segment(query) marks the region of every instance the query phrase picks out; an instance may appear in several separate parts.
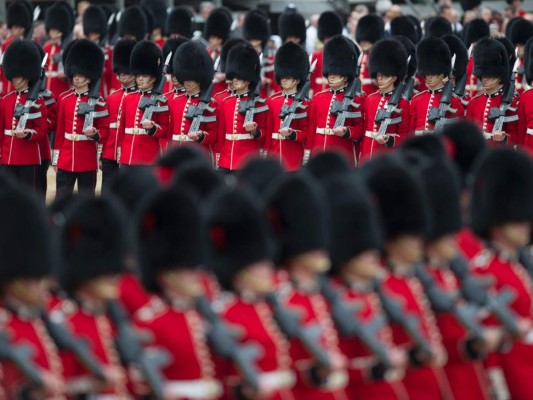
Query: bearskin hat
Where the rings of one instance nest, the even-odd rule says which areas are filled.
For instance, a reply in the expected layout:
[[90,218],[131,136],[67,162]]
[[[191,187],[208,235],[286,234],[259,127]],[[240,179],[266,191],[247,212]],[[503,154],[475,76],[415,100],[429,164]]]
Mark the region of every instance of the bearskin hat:
[[166,72],[173,75],[173,64],[175,57],[176,52],[179,47],[186,42],[191,40],[185,37],[181,36],[180,37],[167,39],[164,44],[162,50],[163,56],[163,60],[165,60],[171,51],[173,55],[172,58],[172,62],[168,66]]
[[299,44],[305,44],[306,40],[306,31],[307,29],[305,19],[300,13],[293,11],[288,11],[282,14],[281,14],[278,20],[278,31],[283,43],[285,43],[288,37],[295,37],[299,39]]
[[27,34],[31,29],[32,24],[33,20],[33,15],[30,13],[25,1],[13,1],[8,5],[6,12],[7,27],[10,29],[15,26],[19,26],[24,28]]
[[147,21],[146,27],[146,31],[145,33],[147,37],[151,37],[152,33],[154,29],[154,16],[151,10],[145,6],[141,6],[141,8],[146,18],[146,23]]
[[140,5],[144,8],[150,10],[153,17],[153,29],[159,29],[164,30],[167,17],[167,6],[165,0],[141,0]]
[[394,39],[382,39],[375,44],[370,52],[369,63],[368,67],[372,78],[376,79],[378,72],[386,76],[396,76],[398,79],[398,83],[404,80],[408,69],[408,56],[405,50],[404,46],[400,46],[398,41]]
[[107,19],[105,14],[102,8],[96,5],[90,5],[85,11],[83,15],[83,27],[85,36],[87,36],[91,33],[99,33],[101,39],[107,35],[108,31]]
[[36,47],[31,40],[14,40],[8,47],[4,54],[3,63],[4,76],[9,80],[11,80],[16,77],[22,77],[27,79],[31,82],[35,82],[39,79],[41,70],[41,57]]
[[132,51],[136,43],[134,40],[124,39],[120,39],[115,45],[113,51],[113,72],[116,74],[124,73],[125,74],[130,74],[130,60]]
[[281,79],[285,77],[291,77],[300,80],[300,86],[306,81],[310,67],[307,53],[303,47],[292,42],[288,42],[281,46],[276,53],[275,58],[275,79],[279,86],[281,83]]
[[204,47],[197,43],[192,41],[188,41],[180,46],[177,50],[173,59],[173,73],[177,80],[182,83],[189,80],[198,82],[200,84],[201,90],[207,89],[213,80],[214,74],[214,70],[213,61]]
[[384,38],[385,34],[384,22],[379,16],[372,14],[363,16],[358,22],[356,29],[356,33],[355,37],[358,44],[360,44],[365,41],[373,44],[380,40]]
[[529,38],[533,37],[533,24],[529,21],[525,19],[521,18],[514,23],[510,29],[510,32],[508,38],[510,39],[514,46],[520,44],[524,45],[529,39]]
[[68,78],[72,80],[73,76],[77,74],[83,75],[90,79],[92,85],[101,77],[104,66],[105,58],[102,49],[94,43],[85,39],[80,39],[71,47],[66,60],[65,71]]
[[509,56],[505,47],[500,41],[492,38],[484,38],[478,42],[474,49],[474,71],[475,75],[479,80],[483,77],[499,77],[504,85],[508,82],[510,77]]
[[429,37],[422,40],[418,45],[416,50],[418,66],[418,72],[421,76],[434,75],[444,74],[446,77],[450,75],[451,67],[451,60],[452,56],[449,48],[445,41],[437,37]]
[[124,38],[124,37],[136,40],[137,41],[143,40],[147,31],[147,23],[146,16],[144,12],[141,7],[137,6],[130,6],[124,10],[121,14],[119,22],[118,32],[120,37]]
[[203,36],[207,40],[212,36],[220,38],[224,42],[230,37],[231,26],[233,22],[231,14],[229,10],[225,7],[221,7],[213,10],[210,14],[206,21],[204,28]]
[[416,135],[408,138],[403,141],[399,149],[402,154],[407,154],[412,152],[416,152],[425,156],[431,159],[442,158],[444,159],[448,157],[447,150],[441,135]]
[[330,213],[330,254],[332,262],[332,272],[336,273],[342,265],[348,262],[353,258],[367,250],[379,250],[383,243],[383,236],[376,208],[370,199],[370,194],[367,188],[359,176],[345,173],[334,176],[323,182]]
[[351,167],[345,154],[338,151],[326,151],[311,157],[305,168],[314,178],[323,181],[333,176],[347,172],[351,170]]
[[416,47],[413,42],[406,37],[402,36],[395,36],[393,38],[399,41],[403,46],[409,58],[409,61],[407,69],[407,77],[413,77],[416,72],[417,66],[417,60]]
[[522,19],[523,19],[523,17],[517,16],[515,17],[513,17],[506,23],[505,27],[504,36],[508,38],[510,38],[511,34],[511,30],[514,23]]
[[185,186],[192,189],[197,194],[201,200],[206,201],[210,198],[211,194],[222,187],[226,185],[224,180],[221,175],[215,172],[212,167],[207,165],[203,162],[193,162],[186,165],[178,171],[172,183],[172,186],[177,188]]
[[460,0],[460,3],[462,8],[464,12],[471,10],[480,6],[481,2],[481,0]]
[[461,39],[454,35],[444,35],[441,39],[445,41],[449,49],[452,56],[455,54],[456,57],[453,71],[453,75],[456,79],[460,79],[466,72],[468,61],[468,51]]
[[343,25],[340,16],[336,13],[332,11],[324,11],[320,16],[318,21],[317,30],[317,37],[321,42],[325,42],[325,40],[338,35],[342,34]]
[[254,48],[250,44],[235,46],[229,52],[226,63],[226,78],[230,80],[236,78],[255,83],[259,82],[261,68],[259,56]]
[[70,41],[63,47],[61,57],[61,61],[64,66],[66,66],[69,53],[72,48],[80,39],[75,39]]
[[486,21],[479,18],[480,19],[475,19],[466,24],[463,30],[464,40],[466,47],[469,48],[472,44],[476,43],[482,39],[490,36],[490,28]]
[[425,25],[425,38],[433,37],[437,37],[439,38],[445,35],[453,33],[451,24],[446,18],[442,17],[435,17],[428,19]]
[[248,44],[244,39],[240,38],[229,38],[224,44],[221,49],[219,66],[218,68],[220,72],[225,73],[226,71],[227,59],[229,52],[234,46],[239,45],[244,45]]
[[45,27],[48,33],[51,29],[55,29],[62,32],[63,38],[64,39],[70,35],[73,29],[74,25],[74,16],[72,8],[66,3],[62,1],[60,1],[51,6],[47,11],[45,19]]
[[334,75],[346,76],[349,80],[353,80],[355,77],[357,69],[357,63],[360,52],[357,46],[352,41],[341,35],[330,38],[324,47],[323,54],[323,59],[322,72],[323,76]]
[[243,35],[244,39],[248,41],[255,40],[260,40],[262,44],[262,47],[264,47],[269,39],[271,34],[270,27],[270,22],[267,15],[263,11],[256,9],[248,12],[245,17],[243,25]]
[[158,80],[162,78],[162,73],[163,63],[161,50],[155,43],[145,40],[137,43],[133,48],[130,61],[130,66],[132,74],[137,75],[147,75],[156,77]]
[[188,165],[194,163],[201,163],[207,166],[212,165],[208,153],[200,146],[183,146],[181,147],[175,147],[167,151],[158,159],[155,174],[159,181],[164,185],[170,185],[178,172],[180,171]]
[[527,83],[531,83],[533,80],[533,38],[532,38],[527,41],[525,46],[524,49],[523,57],[524,63],[524,69]]
[[166,20],[165,29],[167,36],[175,35],[184,36],[188,38],[191,38],[193,34],[193,15],[189,7],[183,6],[178,6],[173,9],[168,16]]
[[285,171],[279,160],[270,157],[265,159],[259,158],[252,159],[245,164],[242,169],[238,171],[236,176],[240,185],[245,186],[259,194],[264,194],[272,183],[285,174]]
[[482,238],[489,238],[491,228],[508,223],[517,222],[533,222],[533,163],[526,153],[509,149],[491,149],[480,161],[475,172],[472,186],[471,217],[471,225],[474,233]]
[[506,50],[508,57],[509,71],[512,71],[515,63],[517,59],[515,48],[511,42],[507,37],[499,37],[495,39],[503,44]]
[[139,253],[140,267],[143,286],[149,291],[157,293],[161,290],[157,281],[158,274],[167,271],[182,268],[194,268],[199,267],[204,263],[206,237],[205,224],[196,198],[185,190],[175,189],[160,191],[147,200],[140,211],[136,229],[139,246]]
[[61,259],[58,276],[60,284],[67,293],[72,294],[81,284],[102,276],[119,274],[124,271],[127,245],[126,234],[126,219],[125,214],[119,203],[110,198],[80,198],[66,211],[65,222],[61,231]]
[[403,36],[409,39],[413,44],[417,44],[420,40],[419,31],[419,27],[417,27],[413,19],[406,16],[399,16],[390,21],[390,31],[392,36]]

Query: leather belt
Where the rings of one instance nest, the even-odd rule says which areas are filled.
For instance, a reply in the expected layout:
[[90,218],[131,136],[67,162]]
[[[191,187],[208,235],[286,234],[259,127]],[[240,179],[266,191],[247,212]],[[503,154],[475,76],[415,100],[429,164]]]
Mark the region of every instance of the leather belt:
[[72,141],[86,141],[91,140],[88,136],[81,134],[77,134],[65,133],[65,139]]
[[233,141],[242,140],[248,140],[253,139],[252,135],[250,134],[232,134],[226,133],[225,138],[227,140]]

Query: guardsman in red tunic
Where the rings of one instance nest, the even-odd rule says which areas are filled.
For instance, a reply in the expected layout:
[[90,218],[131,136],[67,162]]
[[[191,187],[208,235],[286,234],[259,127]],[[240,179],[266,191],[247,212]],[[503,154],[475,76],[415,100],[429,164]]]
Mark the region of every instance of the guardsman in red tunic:
[[[533,285],[530,271],[526,269],[523,260],[519,258],[519,252],[522,247],[529,245],[533,215],[533,169],[530,158],[523,152],[505,148],[497,148],[490,151],[479,164],[472,183],[472,202],[471,206],[472,226],[474,233],[487,242],[488,246],[472,259],[470,266],[477,274],[491,277],[493,282],[492,290],[497,292],[510,291],[513,297],[509,305],[518,318],[519,337],[515,337],[511,346],[506,346],[503,351],[494,354],[497,363],[490,366],[489,373],[496,393],[507,392],[507,397],[516,400],[525,400],[529,398],[533,389],[531,377],[533,366],[529,361],[533,354],[532,333],[532,317]],[[488,326],[499,326],[497,320],[489,317],[486,322]]]
[[[165,76],[166,82],[164,89],[164,94],[170,102],[174,97],[185,92],[184,91],[182,84],[176,80],[173,74],[173,68],[171,62],[167,67],[165,71],[166,72]],[[163,59],[166,60],[167,56],[172,52],[173,56],[172,57],[173,60],[176,51],[181,45],[189,40],[189,39],[182,37],[176,38],[168,39],[165,43],[162,49]],[[163,148],[163,140],[161,140],[163,150],[166,150],[166,142]]]
[[168,101],[164,96],[160,95],[155,99],[156,103],[153,114],[148,119],[143,116],[149,108],[144,110],[140,108],[142,99],[148,100],[152,98],[152,89],[161,81],[163,64],[161,50],[153,43],[146,41],[141,41],[136,44],[132,51],[130,63],[131,73],[135,75],[138,91],[126,94],[123,100],[123,106],[118,125],[118,160],[121,165],[152,165],[161,153],[159,139],[167,138],[169,118]]
[[330,211],[330,251],[332,262],[332,285],[339,294],[340,299],[348,307],[356,305],[353,316],[356,324],[360,324],[362,329],[367,331],[367,338],[344,334],[337,324],[339,335],[339,347],[348,360],[349,382],[347,392],[349,399],[407,400],[408,396],[401,381],[407,364],[407,353],[393,344],[391,329],[386,319],[379,296],[373,289],[373,280],[381,275],[380,252],[383,240],[375,207],[371,202],[368,190],[360,179],[345,173],[327,180],[324,184]]
[[452,72],[452,79],[454,87],[454,93],[461,101],[463,108],[463,117],[466,112],[466,108],[468,104],[469,97],[465,89],[466,81],[466,72],[468,61],[468,50],[462,40],[454,34],[443,36],[441,39],[445,41],[449,48],[452,55],[456,55],[455,63]]
[[135,76],[131,73],[130,66],[130,59],[133,48],[136,42],[132,40],[122,39],[117,42],[114,47],[113,58],[113,70],[122,86],[121,90],[116,91],[110,94],[107,99],[107,104],[109,115],[109,130],[102,147],[102,153],[100,162],[102,173],[102,194],[108,191],[111,183],[118,173],[119,167],[117,156],[118,148],[117,134],[118,130],[118,124],[123,106],[123,101],[126,94],[137,90],[135,80]]
[[533,35],[533,25],[530,21],[523,18],[518,18],[510,24],[508,35],[508,38],[516,49],[517,56],[520,60],[520,64],[518,70],[515,81],[515,89],[518,94],[522,94],[525,89],[526,91],[527,83],[525,79],[524,60],[524,47],[527,42]]
[[[296,96],[307,82],[309,71],[309,63],[307,54],[301,45],[289,42],[280,47],[276,53],[275,68],[275,80],[281,87],[283,91],[270,97],[267,102],[269,109],[270,129],[265,140],[265,149],[269,156],[277,158],[284,166],[287,171],[296,171],[302,166],[304,151],[304,146],[308,133],[308,116],[310,102],[306,99],[308,94],[304,94],[305,98],[297,101],[302,101],[300,107],[294,110],[294,114],[289,114],[289,109],[296,100]],[[292,119],[291,123],[282,129],[280,129],[286,118]]]
[[[521,93],[520,98],[518,112],[519,117],[518,122],[518,145],[521,146],[533,155],[533,91],[531,87]],[[524,49],[524,83],[529,85],[533,83],[533,40],[529,40]]]
[[508,54],[503,44],[495,39],[487,38],[478,42],[474,51],[475,73],[483,87],[483,92],[470,100],[466,112],[466,117],[475,122],[482,128],[485,138],[493,144],[498,143],[512,145],[517,144],[518,138],[517,130],[518,126],[518,97],[514,95],[509,108],[505,113],[502,130],[497,132],[493,131],[496,119],[491,116],[493,110],[498,110],[506,93],[511,74]]
[[490,36],[490,30],[489,26],[485,20],[479,18],[469,22],[464,28],[464,33],[465,43],[468,50],[469,58],[467,66],[467,74],[466,91],[471,99],[478,94],[480,88],[480,82],[478,82],[478,78],[475,73],[474,54],[474,50],[478,42],[482,39]]
[[370,95],[378,90],[378,87],[373,80],[376,77],[372,77],[369,67],[369,62],[371,50],[373,45],[385,36],[384,25],[382,18],[377,15],[365,15],[358,21],[356,31],[356,40],[363,52],[363,57],[361,61],[360,72],[360,77],[362,90],[366,95]]
[[[413,174],[408,171],[402,161],[389,154],[368,162],[364,167],[365,179],[378,207],[379,214],[382,221],[385,241],[383,249],[384,276],[379,284],[382,302],[390,319],[394,344],[403,348],[409,353],[409,365],[405,372],[403,383],[411,400],[446,400],[453,399],[451,389],[443,368],[446,361],[446,353],[435,318],[424,292],[422,284],[415,275],[415,265],[423,259],[423,236],[428,226],[428,214],[424,195]],[[396,310],[390,309],[389,302],[396,303]]]
[[[339,347],[339,339],[330,313],[328,300],[321,292],[320,276],[330,269],[330,261],[326,243],[328,230],[326,205],[317,182],[302,171],[290,176],[284,175],[272,182],[268,188],[266,199],[267,206],[266,213],[269,217],[272,230],[279,239],[280,256],[278,262],[281,269],[280,283],[277,289],[280,306],[293,311],[300,318],[300,324],[308,333],[315,346],[320,348],[323,356],[312,351],[309,343],[298,338],[290,338],[290,352],[298,379],[294,390],[296,399],[337,400],[350,399],[345,391],[348,381],[347,361]],[[323,357],[328,361],[324,364]]]
[[208,42],[207,50],[214,63],[219,57],[224,44],[229,38],[233,19],[231,14],[228,9],[224,7],[220,7],[213,10],[209,15],[205,23],[203,34],[203,38]]
[[452,71],[452,55],[448,46],[444,40],[434,37],[421,40],[417,47],[417,52],[418,72],[425,80],[426,85],[428,89],[414,96],[411,102],[410,109],[410,125],[409,132],[418,135],[428,134],[434,132],[436,123],[440,120],[438,111],[441,105],[441,98],[446,87],[450,90],[444,124],[450,123],[452,120],[464,117],[464,110],[460,99],[452,94],[453,82],[448,82]]
[[[255,354],[254,361],[258,376],[259,386],[255,394],[246,389],[245,398],[261,398],[267,400],[295,400],[299,398],[293,390],[296,378],[292,368],[289,343],[274,320],[273,313],[264,297],[274,289],[273,239],[261,209],[261,199],[242,189],[225,189],[217,192],[209,203],[208,215],[209,249],[209,265],[224,290],[220,298],[220,316],[236,331],[236,339],[239,344],[248,347]],[[218,370],[226,388],[223,400],[240,398],[238,393],[242,380],[236,366],[222,359],[218,364]]]
[[363,109],[365,121],[364,126],[364,133],[362,137],[360,160],[370,159],[374,156],[393,147],[403,140],[409,133],[410,104],[402,96],[392,110],[390,123],[386,128],[383,135],[378,136],[382,124],[387,123],[387,119],[376,121],[380,112],[390,111],[388,103],[397,92],[403,81],[407,73],[408,56],[403,46],[399,46],[399,42],[393,39],[383,39],[374,45],[370,54],[369,63],[369,68],[371,75],[377,82],[379,90],[366,98]]
[[[14,42],[7,49],[3,59],[3,66],[4,76],[11,82],[15,90],[3,97],[0,103],[0,161],[3,170],[13,177],[17,182],[36,192],[38,167],[41,163],[39,144],[43,137],[47,135],[47,111],[43,99],[35,99],[35,105],[28,110],[23,110],[23,114],[17,115],[17,110],[25,107],[28,97],[29,89],[38,96],[39,87],[40,83],[39,78],[41,74],[40,59],[40,54],[31,41],[21,39]],[[27,122],[23,127],[18,125],[23,118],[27,118]]]
[[[338,14],[332,11],[325,11],[319,17],[317,29],[317,38],[325,45],[330,38],[342,34],[343,27],[342,22]],[[325,90],[330,89],[327,80],[323,75],[322,71],[323,57],[323,49],[321,49],[312,54],[310,61],[311,64],[316,61],[316,66],[311,77],[311,88],[310,97],[312,98],[316,94]]]
[[232,80],[226,79],[226,72],[227,58],[230,50],[235,46],[241,44],[246,44],[246,40],[239,38],[230,38],[224,44],[221,50],[219,61],[218,68],[213,81],[214,85],[213,92],[213,96],[217,103],[221,104],[223,100],[233,94],[234,94],[234,90],[232,88]]
[[[226,69],[226,76],[233,81],[233,87],[235,94],[226,98],[220,106],[219,117],[219,134],[218,138],[220,155],[218,168],[228,171],[233,171],[241,168],[243,164],[248,158],[259,155],[264,142],[264,137],[268,131],[268,108],[266,104],[266,99],[254,97],[254,89],[260,82],[260,67],[259,56],[254,48],[250,44],[234,46],[228,54]],[[245,122],[247,108],[253,109],[253,120]]]
[[7,399],[36,398],[45,400],[58,399],[66,400],[62,365],[58,350],[47,330],[44,322],[41,318],[41,311],[47,302],[48,282],[54,268],[55,256],[52,248],[51,233],[45,211],[33,196],[14,187],[6,186],[4,181],[0,196],[1,213],[0,224],[0,244],[3,250],[3,259],[0,275],[1,289],[0,328],[14,348],[25,348],[27,356],[35,368],[38,382],[36,382],[15,364],[4,359],[0,360],[1,369],[0,384],[6,392]]
[[109,127],[107,106],[102,97],[96,100],[92,125],[85,127],[85,119],[89,117],[91,113],[80,114],[80,107],[83,107],[82,103],[88,103],[92,101],[89,97],[89,92],[101,77],[104,61],[104,56],[101,49],[95,44],[85,39],[78,41],[70,48],[65,67],[66,74],[72,82],[74,88],[60,98],[59,106],[57,128],[54,146],[53,164],[56,168],[57,174],[57,197],[72,193],[76,182],[78,183],[78,191],[90,194],[95,192],[98,167],[98,149],[100,141],[105,141]]
[[[169,103],[170,114],[169,141],[169,147],[189,145],[195,142],[203,147],[208,153],[212,153],[212,149],[216,144],[218,132],[218,112],[215,101],[211,97],[212,82],[214,74],[213,61],[203,47],[193,41],[189,41],[178,48],[173,59],[173,73],[177,81],[183,85],[185,93],[172,99]],[[193,124],[197,124],[197,119],[199,123],[194,131]],[[199,107],[206,107],[205,111],[200,111]]]
[[223,389],[222,385],[216,378],[215,364],[207,340],[207,335],[210,328],[197,308],[197,299],[204,294],[201,281],[202,267],[205,257],[205,233],[202,228],[203,217],[195,196],[184,188],[157,192],[141,210],[136,232],[139,242],[141,273],[143,285],[153,296],[151,302],[138,310],[134,316],[135,324],[140,328],[149,332],[151,339],[145,346],[149,348],[163,349],[169,356],[169,362],[161,369],[165,380],[165,391],[171,398],[188,399],[217,399],[222,395]]
[[130,6],[121,12],[118,29],[118,36],[123,39],[128,39],[138,41],[140,41],[144,39],[147,29],[147,22],[146,15],[140,6]]

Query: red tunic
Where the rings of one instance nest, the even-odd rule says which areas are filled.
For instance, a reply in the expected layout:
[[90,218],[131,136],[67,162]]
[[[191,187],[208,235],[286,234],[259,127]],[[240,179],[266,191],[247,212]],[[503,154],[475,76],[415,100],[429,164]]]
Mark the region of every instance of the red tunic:
[[121,274],[118,286],[120,294],[119,297],[121,303],[130,316],[134,316],[137,311],[150,302],[151,296],[143,287],[138,276],[131,272],[125,272]]
[[311,62],[311,66],[316,60],[316,65],[314,70],[310,77],[311,97],[316,94],[323,91],[328,89],[329,87],[327,80],[322,74],[323,55],[323,51],[321,50],[316,52],[312,55]]
[[17,104],[25,105],[28,92],[27,90],[20,93],[14,91],[3,97],[0,103],[0,139],[1,157],[0,161],[2,165],[39,165],[41,162],[39,147],[39,143],[47,134],[47,111],[43,100],[38,98],[37,103],[40,108],[33,108],[30,113],[38,115],[37,119],[27,120],[26,129],[31,129],[36,132],[24,138],[18,138],[14,134],[19,119],[14,116],[15,108]]
[[518,145],[524,148],[531,154],[533,154],[533,90],[529,89],[521,93],[519,102],[518,113],[519,116],[517,137]]
[[109,128],[107,106],[101,97],[99,101],[102,105],[97,105],[94,111],[104,113],[105,117],[95,118],[93,125],[99,133],[95,139],[91,139],[83,134],[84,116],[78,115],[78,108],[80,103],[89,101],[88,92],[82,94],[78,94],[73,90],[62,96],[59,102],[59,108],[56,135],[54,145],[54,158],[53,162],[59,169],[71,172],[98,171],[98,141],[104,142]]
[[[375,118],[379,109],[387,109],[388,102],[393,92],[383,94],[380,92],[375,92],[366,98],[363,109],[363,113],[365,117],[364,134],[362,138],[361,153],[359,158],[361,161],[372,158],[376,154],[386,151],[388,146],[377,143],[373,136],[379,131],[380,123],[375,123]],[[392,118],[396,118],[401,117],[401,121],[397,124],[388,126],[386,133],[393,135],[394,140],[393,145],[397,145],[408,136],[409,132],[410,114],[410,105],[408,101],[402,98],[396,108],[402,112],[392,112]]]
[[109,113],[109,131],[104,143],[103,141],[102,158],[105,159],[115,161],[117,160],[117,152],[118,148],[117,135],[117,128],[120,117],[124,97],[126,93],[136,90],[137,88],[133,87],[128,89],[121,89],[110,94],[107,98],[107,105]]
[[162,107],[163,111],[153,113],[152,119],[156,124],[156,129],[153,135],[148,134],[142,127],[142,123],[144,111],[138,108],[141,97],[151,97],[151,91],[145,92],[137,91],[124,95],[122,111],[118,124],[118,146],[120,149],[120,163],[130,165],[149,165],[154,163],[161,153],[159,139],[168,137],[168,133],[169,115],[168,104],[157,104]]
[[479,93],[478,88],[478,80],[476,76],[474,74],[474,58],[472,54],[469,58],[467,66],[466,75],[467,73],[466,92],[472,98],[474,97]]
[[360,139],[363,134],[363,111],[365,100],[365,96],[356,96],[353,100],[353,105],[349,111],[361,114],[359,117],[345,119],[345,125],[348,129],[346,137],[340,137],[333,134],[332,128],[334,127],[337,117],[330,112],[336,101],[342,103],[345,89],[339,90],[328,90],[315,94],[311,102],[309,114],[309,132],[306,147],[310,149],[313,154],[331,150],[340,150],[346,155],[353,166],[357,164],[357,159],[354,147],[354,140]]
[[266,105],[266,99],[261,102],[256,102],[255,107],[260,112],[256,112],[253,121],[257,123],[261,136],[256,139],[243,128],[245,115],[239,112],[241,102],[250,100],[249,92],[241,95],[233,95],[226,98],[220,106],[219,117],[219,134],[218,138],[219,144],[218,148],[220,152],[219,167],[231,170],[237,170],[251,157],[257,156],[264,143],[265,134],[269,131],[268,126],[268,109]]
[[458,245],[466,259],[470,260],[478,254],[485,247],[483,243],[468,227],[464,227],[459,233],[458,238]]
[[58,77],[59,71],[60,70],[59,65],[61,61],[62,46],[58,44],[54,44],[52,41],[48,41],[43,47],[44,52],[48,55],[46,70],[46,75],[47,79],[46,84],[46,89],[50,90],[57,101],[60,95],[70,89],[70,83],[66,77],[64,79]]
[[[477,123],[484,133],[486,139],[492,144],[499,144],[491,138],[494,121],[490,121],[488,118],[491,108],[499,108],[500,106],[503,95],[503,89],[491,95],[480,93],[475,97],[471,99],[467,107],[466,114],[467,119]],[[504,132],[508,134],[506,144],[511,145],[517,144],[518,140],[517,133],[518,125],[517,121],[504,123],[503,128]],[[515,96],[511,104],[511,108],[507,112],[506,117],[517,117],[518,105],[518,97]]]
[[[416,95],[413,98],[410,105],[410,118],[409,133],[417,135],[425,134],[427,132],[433,132],[435,127],[435,123],[428,120],[429,112],[432,107],[439,108],[443,90],[442,88],[434,91],[427,90]],[[450,107],[453,110],[446,112],[446,119],[457,119],[463,117],[464,111],[461,101],[458,97],[452,96]]]
[[269,125],[270,129],[265,138],[265,149],[267,149],[269,155],[278,158],[287,171],[294,171],[299,169],[302,165],[304,149],[304,144],[308,134],[308,115],[309,101],[303,102],[304,109],[297,109],[298,116],[303,118],[293,120],[290,127],[295,131],[294,137],[286,138],[278,134],[282,121],[279,116],[283,106],[291,106],[294,100],[294,95],[287,96],[282,93],[278,93],[270,97],[267,102],[269,109],[269,116],[270,120]]
[[371,77],[368,67],[369,53],[364,52],[361,60],[360,73],[361,86],[362,90],[367,96],[377,91],[378,91],[378,87],[374,83]]
[[[106,46],[101,49],[104,53],[104,69],[102,75],[101,92],[103,97],[107,99],[109,94],[121,87],[120,83],[113,72],[112,59],[113,61],[113,51],[110,46]],[[118,88],[116,87],[117,81],[119,84]]]

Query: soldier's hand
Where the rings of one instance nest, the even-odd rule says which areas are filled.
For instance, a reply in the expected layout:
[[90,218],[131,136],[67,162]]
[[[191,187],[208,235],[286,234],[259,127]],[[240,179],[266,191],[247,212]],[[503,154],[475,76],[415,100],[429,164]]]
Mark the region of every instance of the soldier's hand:
[[57,72],[57,78],[58,78],[65,81],[67,78],[64,72],[64,71],[61,70]]
[[488,327],[484,329],[483,334],[482,344],[481,351],[484,353],[491,353],[497,350],[501,345],[505,335],[503,330],[497,327]]
[[116,389],[121,387],[125,385],[126,381],[126,375],[123,369],[119,366],[104,366],[103,373],[105,377],[105,382],[103,383],[104,387],[107,387]]
[[388,137],[387,135],[383,135],[376,138],[376,142],[381,145],[386,145],[384,144],[388,141]]
[[336,129],[335,127],[333,131],[336,136],[342,137],[346,134],[347,130],[347,128],[345,127],[337,127]]
[[96,129],[93,127],[87,127],[89,128],[85,129],[84,133],[86,136],[91,138],[95,136],[96,134]]
[[408,357],[406,353],[403,349],[396,348],[392,348],[387,351],[391,369],[403,369],[407,367],[408,361]]
[[279,135],[284,136],[282,137],[287,137],[291,135],[291,129],[289,128],[284,128],[279,130]]
[[57,165],[54,165],[53,168],[54,171],[57,175],[58,170]]
[[25,130],[19,129],[17,131],[16,129],[14,133],[17,138],[25,138],[28,134],[29,132]]
[[517,321],[519,335],[521,338],[525,338],[530,333],[533,328],[531,320],[530,320],[526,318],[519,318]]
[[499,142],[500,142],[504,141],[506,137],[506,134],[507,133],[499,131],[501,132],[495,132],[492,137],[494,141]]
[[153,121],[149,120],[143,120],[141,124],[143,128],[147,130],[152,129],[155,125],[155,123]]
[[215,72],[214,81],[217,82],[224,82],[226,80],[226,76],[225,73],[217,72],[216,74]]
[[256,131],[258,126],[257,123],[252,121],[253,122],[249,122],[243,125],[244,128],[247,132],[252,133]]
[[195,141],[197,141],[202,137],[203,133],[200,131],[196,132],[189,132],[188,135],[189,138]]
[[48,395],[55,396],[59,396],[65,393],[66,387],[64,380],[60,377],[47,371],[42,372],[43,387]]

